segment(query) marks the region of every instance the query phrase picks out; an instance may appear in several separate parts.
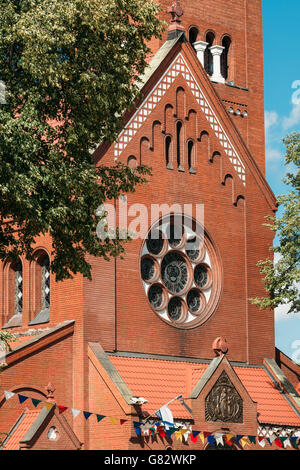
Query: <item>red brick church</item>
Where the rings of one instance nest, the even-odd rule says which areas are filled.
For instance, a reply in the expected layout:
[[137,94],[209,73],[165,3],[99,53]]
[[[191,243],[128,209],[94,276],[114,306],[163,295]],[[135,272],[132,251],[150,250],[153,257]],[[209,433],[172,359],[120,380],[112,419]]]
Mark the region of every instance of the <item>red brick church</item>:
[[[274,311],[260,311],[248,298],[265,295],[257,262],[268,257],[273,235],[264,224],[265,216],[276,213],[276,200],[265,178],[264,102],[261,0],[205,0],[197,2],[182,0],[182,6],[162,0],[162,15],[169,24],[163,39],[151,42],[152,56],[141,82],[142,97],[134,110],[125,117],[124,128],[113,146],[99,146],[94,155],[97,165],[113,165],[116,160],[134,166],[144,163],[153,169],[148,182],[126,198],[131,218],[136,208],[145,207],[149,215],[154,207],[165,205],[156,220],[140,221],[141,236],[127,244],[124,259],[92,259],[93,280],[89,281],[78,274],[74,279],[56,283],[50,272],[51,239],[44,237],[37,239],[34,261],[5,262],[0,267],[0,327],[17,335],[0,374],[0,433],[6,433],[2,450],[33,449],[119,449],[123,450],[206,449],[294,449],[299,446],[300,426],[299,367],[274,347]],[[186,206],[203,207],[202,217],[193,212],[184,218],[174,206],[183,210]]]

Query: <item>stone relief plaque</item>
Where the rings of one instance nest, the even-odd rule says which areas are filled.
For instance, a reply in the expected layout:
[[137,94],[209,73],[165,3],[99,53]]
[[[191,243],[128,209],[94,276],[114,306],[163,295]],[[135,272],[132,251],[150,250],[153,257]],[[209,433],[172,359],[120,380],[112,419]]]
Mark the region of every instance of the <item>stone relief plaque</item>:
[[216,422],[216,421],[236,423],[243,423],[243,401],[242,399],[233,385],[225,371],[223,371],[219,378],[205,399],[205,417],[206,421],[211,421]]

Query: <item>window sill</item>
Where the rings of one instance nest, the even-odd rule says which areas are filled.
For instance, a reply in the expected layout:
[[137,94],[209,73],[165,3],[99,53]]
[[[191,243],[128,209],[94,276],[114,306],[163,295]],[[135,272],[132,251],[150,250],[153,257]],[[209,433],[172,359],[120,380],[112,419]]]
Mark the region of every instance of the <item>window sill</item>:
[[6,324],[2,326],[2,329],[17,327],[23,326],[22,325],[22,314],[16,314],[12,316]]
[[35,318],[28,323],[29,326],[34,325],[48,323],[50,320],[50,310],[48,309],[42,309],[35,317]]

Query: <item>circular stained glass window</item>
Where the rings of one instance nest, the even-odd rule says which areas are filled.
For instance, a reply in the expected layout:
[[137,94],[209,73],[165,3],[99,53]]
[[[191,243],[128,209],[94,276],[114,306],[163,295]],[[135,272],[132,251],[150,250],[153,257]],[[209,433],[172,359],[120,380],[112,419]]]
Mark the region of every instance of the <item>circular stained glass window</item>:
[[175,219],[167,220],[161,219],[151,230],[143,245],[141,263],[141,276],[144,282],[144,288],[150,305],[153,310],[162,320],[171,325],[180,328],[192,328],[205,322],[215,310],[221,291],[220,282],[218,278],[219,266],[216,253],[210,240],[206,235],[202,227],[198,231],[198,224],[191,219],[190,226],[185,217],[179,220],[184,220],[184,224],[175,225]]
[[162,232],[158,230],[152,230],[149,235],[149,236],[147,240],[147,247],[150,253],[154,255],[158,255],[162,252],[164,245],[164,240]]
[[161,273],[162,279],[164,283],[171,293],[178,293],[182,291],[186,287],[188,280],[188,270],[186,262],[183,256],[176,252],[171,252],[166,255],[163,259],[161,265]]
[[143,280],[147,282],[152,280],[155,276],[155,262],[152,258],[148,257],[144,257],[141,261],[141,272]]
[[160,286],[155,284],[151,286],[148,292],[148,296],[150,304],[155,308],[159,309],[162,305],[164,301],[164,299],[163,288]]
[[209,280],[208,267],[202,264],[198,264],[195,269],[194,274],[195,283],[196,283],[198,287],[203,288],[207,285]]
[[175,322],[179,321],[183,313],[183,304],[181,299],[177,297],[172,297],[169,302],[168,307],[168,314],[171,320]]

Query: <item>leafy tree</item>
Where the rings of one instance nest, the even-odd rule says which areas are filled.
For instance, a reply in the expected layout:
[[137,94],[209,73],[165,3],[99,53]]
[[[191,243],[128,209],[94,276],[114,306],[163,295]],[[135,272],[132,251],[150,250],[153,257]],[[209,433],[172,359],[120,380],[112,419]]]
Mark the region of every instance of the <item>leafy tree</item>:
[[160,35],[163,25],[157,16],[160,6],[153,0],[0,0],[0,78],[6,85],[6,104],[0,105],[0,258],[4,259],[9,255],[14,258],[23,253],[30,260],[34,241],[39,234],[50,233],[53,243],[53,259],[51,267],[58,281],[79,272],[91,279],[91,267],[87,260],[87,255],[107,257],[116,256],[124,251],[123,240],[99,240],[95,234],[98,219],[95,215],[97,207],[108,199],[118,198],[120,194],[134,191],[137,185],[145,182],[150,171],[145,166],[132,170],[120,163],[107,167],[96,167],[92,155],[98,143],[114,141],[121,129],[123,112],[131,106],[138,93],[139,77],[145,69],[149,40]]
[[277,197],[279,204],[283,209],[282,215],[278,218],[274,217],[268,217],[271,223],[267,225],[277,234],[279,242],[278,246],[272,247],[270,250],[279,255],[279,259],[274,266],[273,260],[267,259],[258,263],[265,287],[268,294],[267,297],[251,299],[251,301],[262,309],[270,307],[274,309],[282,304],[289,304],[289,309],[288,313],[295,313],[300,311],[300,297],[299,292],[300,270],[300,201],[299,197],[300,183],[300,133],[294,132],[283,139],[286,149],[285,165],[295,164],[296,171],[292,173],[288,172],[283,180],[287,185],[291,186],[291,190],[288,194]]

